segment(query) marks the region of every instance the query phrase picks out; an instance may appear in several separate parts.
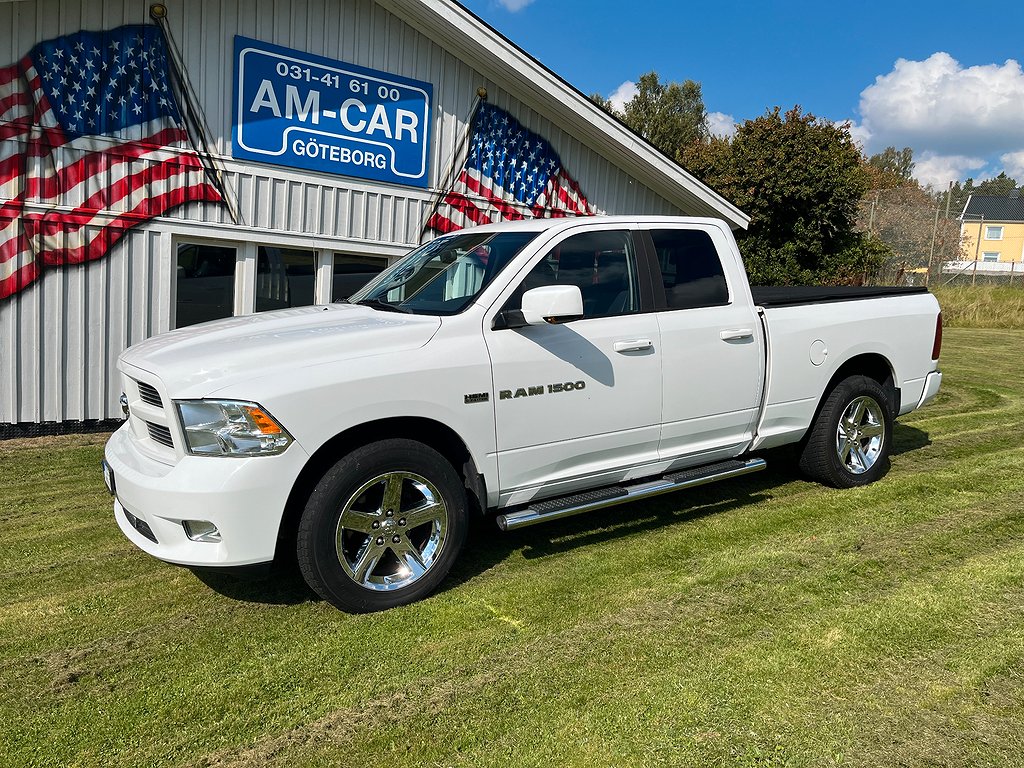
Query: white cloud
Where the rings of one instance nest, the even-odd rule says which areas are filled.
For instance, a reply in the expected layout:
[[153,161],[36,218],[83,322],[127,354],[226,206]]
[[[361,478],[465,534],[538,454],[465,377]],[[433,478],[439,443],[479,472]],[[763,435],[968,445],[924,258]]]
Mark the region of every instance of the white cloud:
[[608,96],[613,108],[617,111],[621,112],[626,102],[630,100],[639,92],[635,82],[627,80],[618,86],[619,87]]
[[498,0],[499,4],[509,11],[514,13],[519,11],[531,4],[535,0]]
[[1019,184],[1024,182],[1024,150],[1003,154],[1000,158],[1006,173],[1017,180]]
[[937,155],[968,157],[989,156],[999,152],[1014,152],[1024,148],[1024,72],[1018,62],[1011,59],[1001,65],[993,64],[964,67],[948,53],[938,51],[923,61],[897,60],[892,71],[879,77],[861,93],[860,106],[863,127],[869,132],[871,149],[876,152],[888,145],[899,147],[909,146],[922,153],[927,150]]
[[914,177],[924,186],[930,186],[939,190],[944,190],[950,181],[956,181],[964,179],[969,173],[986,167],[986,160],[982,158],[959,155],[941,155],[930,151],[926,151],[915,157]]
[[712,135],[727,138],[731,137],[735,133],[737,125],[734,116],[719,112],[711,112],[707,114],[707,126],[709,131]]

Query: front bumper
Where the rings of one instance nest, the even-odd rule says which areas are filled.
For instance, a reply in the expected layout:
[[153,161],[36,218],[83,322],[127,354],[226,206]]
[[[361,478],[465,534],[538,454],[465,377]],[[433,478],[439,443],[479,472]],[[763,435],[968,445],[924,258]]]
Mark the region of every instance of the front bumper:
[[[297,443],[292,443],[281,455],[243,458],[184,456],[171,465],[149,457],[138,450],[135,437],[126,424],[114,433],[105,447],[105,460],[113,476],[115,518],[124,535],[142,550],[164,561],[187,566],[239,566],[267,562],[274,558],[278,533],[288,495],[308,456]],[[222,535],[220,541],[194,541],[188,537],[182,523],[186,520],[210,521]],[[142,533],[148,529],[155,541]]]

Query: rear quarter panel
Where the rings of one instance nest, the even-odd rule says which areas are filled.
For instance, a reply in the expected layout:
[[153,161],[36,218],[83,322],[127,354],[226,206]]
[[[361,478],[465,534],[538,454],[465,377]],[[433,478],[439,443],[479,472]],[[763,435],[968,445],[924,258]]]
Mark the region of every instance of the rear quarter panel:
[[[931,294],[912,295],[770,308],[763,311],[769,352],[766,404],[753,448],[768,448],[799,440],[807,430],[829,383],[840,367],[852,358],[865,354],[879,354],[888,362],[900,394],[899,414],[910,412],[920,400],[927,374],[937,368],[937,362],[931,358],[938,304]],[[823,345],[826,352],[823,361],[816,365],[811,356]]]

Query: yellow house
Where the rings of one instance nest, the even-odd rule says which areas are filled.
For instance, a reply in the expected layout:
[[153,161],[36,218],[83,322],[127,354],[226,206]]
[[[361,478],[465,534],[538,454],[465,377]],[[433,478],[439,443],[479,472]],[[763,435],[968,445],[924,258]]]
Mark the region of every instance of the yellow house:
[[1024,201],[1019,192],[1010,196],[996,196],[970,195],[961,217],[961,241],[965,260],[1007,264],[1008,270],[1010,263],[1021,264],[1024,260]]

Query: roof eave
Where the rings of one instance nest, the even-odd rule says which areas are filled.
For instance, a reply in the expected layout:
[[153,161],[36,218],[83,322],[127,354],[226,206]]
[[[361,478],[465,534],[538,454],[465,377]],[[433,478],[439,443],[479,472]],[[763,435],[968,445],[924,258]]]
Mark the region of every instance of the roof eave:
[[500,82],[510,94],[555,121],[564,130],[577,137],[612,162],[623,166],[640,182],[688,213],[724,219],[734,229],[747,228],[750,218],[741,210],[698,180],[595,104],[585,95],[462,6],[450,0],[375,0],[378,4],[435,40],[441,38],[449,50],[472,63],[475,68],[494,82]]

